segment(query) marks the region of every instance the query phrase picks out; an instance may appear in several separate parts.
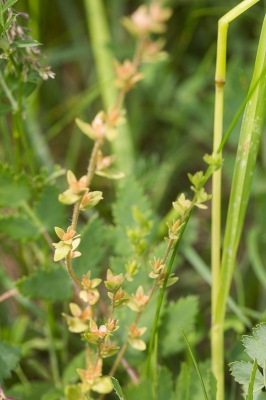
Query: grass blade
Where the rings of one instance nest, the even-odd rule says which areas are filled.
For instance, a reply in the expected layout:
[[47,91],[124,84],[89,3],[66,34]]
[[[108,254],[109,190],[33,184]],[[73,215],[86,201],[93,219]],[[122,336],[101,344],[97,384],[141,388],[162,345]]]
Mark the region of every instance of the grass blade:
[[255,380],[256,374],[256,372],[258,368],[257,360],[255,358],[254,362],[251,375],[250,382],[248,388],[248,393],[246,399],[247,400],[253,400],[253,392]]
[[179,326],[185,340],[187,345],[192,359],[197,372],[201,383],[202,389],[204,396],[205,400],[209,400],[207,393],[202,376],[200,371],[196,360],[194,356],[192,351],[185,333],[182,328],[183,327]]

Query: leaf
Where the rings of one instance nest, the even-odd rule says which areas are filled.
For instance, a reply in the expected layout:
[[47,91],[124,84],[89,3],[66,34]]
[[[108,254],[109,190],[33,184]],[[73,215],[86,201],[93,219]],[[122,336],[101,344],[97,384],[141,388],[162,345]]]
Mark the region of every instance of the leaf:
[[[109,242],[114,249],[116,255],[129,257],[133,254],[133,250],[128,240],[127,233],[128,228],[133,229],[139,227],[133,216],[133,207],[136,206],[141,214],[148,216],[151,212],[151,206],[148,200],[144,195],[142,189],[134,178],[130,178],[122,182],[124,184],[120,186],[117,193],[117,200],[113,207],[113,212],[115,227],[110,228]],[[147,237],[147,240],[151,240],[152,235]]]
[[7,104],[0,103],[0,116],[2,116],[12,111],[12,106]]
[[43,45],[36,40],[32,39],[27,39],[29,40],[17,40],[12,43],[10,47],[21,48],[29,47],[33,47]]
[[175,303],[170,303],[165,312],[163,316],[162,326],[160,330],[161,342],[158,346],[161,346],[161,351],[163,356],[167,356],[171,355],[180,351],[185,348],[185,343],[181,332],[179,328],[179,324],[187,332],[191,331],[193,327],[198,310],[198,298],[195,296],[190,296],[185,298],[181,298]]
[[247,353],[253,360],[256,359],[258,363],[258,365],[262,367],[263,368],[265,367],[266,357],[266,323],[262,323],[258,325],[252,330],[253,336],[243,336],[243,343]]
[[181,331],[183,335],[187,345],[192,359],[196,370],[197,372],[198,377],[200,381],[202,390],[205,400],[209,400],[205,385],[203,379],[201,372],[196,359],[193,353],[187,338],[186,335],[181,326],[180,327]]
[[148,380],[144,380],[136,386],[133,386],[124,390],[126,394],[127,398],[127,400],[134,400],[139,399],[144,400],[155,400],[152,389],[152,383]]
[[[157,400],[161,400],[170,399],[173,395],[173,384],[172,375],[170,371],[166,367],[162,367],[159,369],[159,373],[157,387]],[[184,400],[186,399],[181,399]]]
[[[245,394],[247,394],[253,367],[252,363],[248,362],[244,362],[242,361],[240,362],[234,362],[230,364],[230,370],[236,382],[240,383],[243,386]],[[258,369],[256,372],[253,390],[253,392],[257,391],[263,388],[264,386],[264,380],[262,375],[260,371]]]
[[248,394],[246,400],[253,400],[253,395],[255,379],[257,370],[258,368],[257,361],[255,358],[253,365],[252,371],[248,388]]
[[17,347],[10,344],[6,342],[0,341],[0,382],[3,386],[4,379],[9,378],[11,375],[11,371],[15,369],[20,359],[20,349]]
[[[181,367],[181,371],[177,381],[176,392],[177,398],[174,400],[203,400],[202,390],[202,386],[197,372],[194,366],[189,367],[184,363]],[[203,362],[198,363],[198,367],[200,371],[204,384],[207,394],[209,400],[216,400],[216,381],[212,372],[210,359]],[[178,393],[180,389],[180,394]]]
[[190,372],[189,368],[186,363],[182,363],[181,366],[180,372],[178,378],[176,388],[176,400],[190,400]]
[[107,177],[106,178],[115,180],[120,179],[125,177],[125,174],[117,169],[113,167],[112,167],[97,171],[94,173],[100,176],[105,177]]
[[40,400],[61,400],[63,395],[63,393],[61,389],[56,388],[52,388],[46,393],[43,396],[42,395]]
[[113,385],[113,387],[116,393],[120,400],[126,400],[125,395],[124,395],[119,383],[118,380],[113,377],[110,377],[111,381]]
[[[17,16],[17,14],[13,14],[11,17],[4,26],[3,28],[3,32],[2,33],[6,31],[13,22],[14,20]],[[17,1],[19,0],[15,0]]]
[[40,229],[29,220],[21,215],[11,215],[7,217],[0,217],[0,231],[12,239],[16,241],[20,241],[25,242],[31,240],[35,240],[40,234]]
[[72,386],[68,386],[65,388],[65,392],[66,398],[68,400],[87,400],[87,398],[82,392],[80,387],[73,385]]
[[3,14],[6,10],[7,12],[7,9],[13,6],[18,0],[7,0],[5,4],[4,4],[2,8],[2,12]]
[[19,207],[23,202],[27,202],[31,196],[31,188],[28,180],[25,175],[14,176],[14,174],[7,168],[0,164],[0,206],[5,206],[11,208]]
[[79,377],[76,371],[77,368],[84,368],[85,370],[86,360],[86,352],[87,351],[83,350],[75,356],[70,362],[68,362],[63,371],[63,375],[62,380],[63,378],[64,385],[77,382],[79,379]]
[[34,400],[41,399],[42,395],[54,388],[54,387],[53,383],[40,381],[31,381],[30,385],[18,384],[13,385],[11,389],[6,390],[6,395],[17,398],[20,400]]
[[62,301],[69,300],[72,295],[72,288],[71,281],[66,271],[62,267],[54,266],[49,271],[43,268],[39,268],[35,270],[33,274],[28,277],[24,277],[16,282],[16,286],[22,295],[31,298],[36,298],[44,300],[55,301]]
[[100,277],[101,273],[101,269],[97,268],[103,259],[105,255],[106,251],[106,247],[104,245],[106,241],[105,236],[105,228],[101,219],[96,217],[90,220],[85,228],[81,233],[81,242],[77,250],[82,253],[82,257],[77,258],[73,259],[73,267],[76,274],[80,277],[84,274],[86,274],[90,269],[92,278],[96,278]]
[[34,211],[36,216],[41,222],[43,227],[51,234],[54,230],[54,226],[63,226],[66,222],[67,218],[65,208],[62,204],[58,202],[58,196],[59,192],[56,187],[51,185],[44,188],[40,196],[38,201],[34,207]]

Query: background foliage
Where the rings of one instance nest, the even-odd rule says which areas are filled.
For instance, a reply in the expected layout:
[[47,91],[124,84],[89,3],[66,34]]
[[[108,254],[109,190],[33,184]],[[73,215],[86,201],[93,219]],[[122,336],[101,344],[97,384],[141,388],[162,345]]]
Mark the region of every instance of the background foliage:
[[[47,65],[56,73],[56,78],[38,84],[37,89],[28,99],[28,110],[24,122],[28,145],[33,158],[35,176],[24,167],[25,173],[13,180],[13,172],[6,165],[13,165],[12,140],[9,133],[11,123],[9,115],[0,117],[1,142],[0,147],[1,172],[0,183],[1,278],[0,283],[1,292],[11,289],[14,280],[21,294],[27,293],[27,298],[20,296],[0,304],[1,325],[0,338],[1,353],[0,366],[5,372],[2,376],[11,395],[24,399],[57,399],[56,390],[51,382],[51,371],[48,360],[57,354],[58,368],[67,384],[73,379],[71,374],[84,358],[82,343],[67,330],[60,312],[68,312],[67,304],[72,295],[70,284],[62,268],[54,267],[49,260],[49,250],[41,236],[42,226],[53,236],[53,226],[63,226],[70,212],[57,202],[58,193],[65,185],[65,177],[58,178],[52,186],[48,180],[51,173],[60,174],[60,168],[73,170],[78,177],[84,174],[92,145],[74,123],[75,116],[90,122],[102,107],[83,1],[55,0],[52,5],[48,0],[19,0],[16,9],[29,13],[34,38],[42,43]],[[170,210],[172,202],[181,191],[189,193],[188,172],[193,173],[203,168],[202,155],[211,152],[214,96],[214,75],[217,21],[235,2],[195,0],[171,0],[167,2],[174,10],[165,35],[169,57],[160,63],[143,65],[144,78],[126,99],[127,116],[134,149],[135,165],[130,179],[121,193],[115,187],[112,182],[101,177],[95,177],[91,190],[103,190],[105,200],[97,207],[98,213],[88,211],[82,221],[83,253],[85,258],[76,260],[75,268],[79,276],[91,267],[94,277],[102,276],[109,264],[110,247],[115,249],[110,262],[114,271],[120,273],[122,259],[130,253],[130,245],[123,243],[125,235],[119,223],[133,224],[131,206],[137,203],[140,210],[154,219],[154,231],[147,240],[154,244],[153,252],[158,247],[156,237],[160,224]],[[165,385],[169,380],[169,393],[174,390],[170,379],[178,380],[179,389],[190,365],[181,363],[184,359],[190,360],[177,324],[187,327],[190,341],[199,360],[204,361],[209,358],[210,294],[206,268],[210,262],[210,210],[195,213],[186,233],[176,265],[179,282],[169,292],[170,305],[163,314],[161,324],[161,360],[171,371],[162,369],[159,378]],[[263,135],[250,203],[231,294],[248,320],[245,324],[250,326],[265,319],[265,299],[266,277],[263,265],[265,257],[265,218],[266,196],[265,173],[266,166],[265,139]],[[225,92],[225,130],[248,91],[265,3],[261,1],[230,26],[228,50],[228,75]],[[118,21],[140,5],[139,1],[107,0],[105,6],[113,40],[110,44],[118,60],[130,57],[135,44]],[[230,311],[227,316],[226,346],[228,363],[245,358],[239,339],[248,327]],[[225,219],[239,128],[239,124],[231,136],[224,153],[223,215]],[[227,388],[228,400],[237,398],[236,385],[230,381]],[[136,365],[144,355],[131,352],[132,366]],[[5,360],[4,355],[10,346],[14,345],[12,360]],[[21,362],[15,373],[10,373],[19,357],[18,345],[21,349]],[[127,387],[127,399],[135,399],[134,388]],[[147,280],[144,273],[132,284],[137,286]],[[52,335],[54,345],[50,348],[48,342]],[[143,380],[144,391],[150,388]],[[36,254],[36,246],[44,251]],[[151,326],[147,315],[145,325]],[[127,380],[122,369],[121,379]],[[122,309],[120,319],[126,318]],[[87,240],[92,245],[86,250]],[[43,287],[44,280],[49,288]],[[29,381],[37,382],[30,386]]]

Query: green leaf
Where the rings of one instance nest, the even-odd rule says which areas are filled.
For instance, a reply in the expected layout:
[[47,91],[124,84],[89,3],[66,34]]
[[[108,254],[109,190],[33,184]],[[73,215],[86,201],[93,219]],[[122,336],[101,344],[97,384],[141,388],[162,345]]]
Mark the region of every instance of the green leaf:
[[16,282],[16,286],[22,295],[31,298],[36,298],[44,300],[55,301],[62,301],[69,300],[72,295],[72,287],[71,282],[67,273],[63,268],[57,266],[53,266],[49,271],[43,268],[39,268],[35,270],[33,274],[28,277],[24,277]]
[[54,388],[54,387],[53,383],[40,381],[31,381],[30,385],[19,384],[15,384],[11,389],[6,390],[6,395],[13,397],[20,400],[34,400],[41,399],[42,395],[50,390]]
[[78,381],[79,377],[76,371],[77,368],[84,368],[85,370],[86,360],[86,352],[87,351],[83,350],[74,357],[66,366],[63,372],[63,381],[65,385],[70,383],[74,383]]
[[258,325],[252,330],[253,336],[243,336],[243,343],[247,353],[253,360],[256,359],[260,367],[265,368],[266,356],[266,323],[263,323]]
[[257,361],[255,358],[253,365],[252,371],[248,388],[248,394],[246,398],[246,400],[253,400],[253,396],[254,386],[256,374],[258,367]]
[[29,47],[33,47],[43,45],[36,40],[32,39],[27,39],[29,40],[17,40],[12,43],[10,47],[21,48]]
[[124,395],[119,383],[118,380],[113,377],[110,377],[113,387],[116,393],[120,400],[126,400],[125,395]]
[[3,383],[4,379],[9,378],[11,375],[11,371],[15,369],[20,359],[20,349],[17,347],[10,344],[6,342],[0,341],[0,382],[3,386]]
[[199,379],[201,384],[201,387],[205,400],[209,400],[209,399],[204,382],[201,372],[196,359],[193,353],[187,338],[185,333],[181,326],[180,325],[180,329],[183,335],[187,345],[197,373]]
[[190,332],[193,327],[198,310],[198,298],[195,296],[190,296],[185,298],[181,298],[175,303],[170,303],[165,312],[163,316],[162,326],[159,334],[161,338],[161,343],[158,345],[161,346],[161,351],[163,356],[168,356],[183,350],[185,346],[185,342],[182,334],[179,328],[180,324],[186,332]]
[[52,186],[48,186],[44,188],[41,194],[37,203],[35,204],[34,209],[35,214],[42,224],[43,227],[50,233],[54,232],[54,226],[64,226],[66,222],[67,218],[65,210],[65,206],[58,202],[58,198],[59,192],[55,186]]
[[3,28],[3,32],[2,33],[6,31],[10,26],[14,20],[17,16],[17,14],[13,14],[12,16],[4,26]]
[[3,5],[2,12],[3,14],[6,10],[7,12],[7,9],[13,6],[18,0],[7,0],[5,4]]
[[40,234],[39,228],[26,218],[20,215],[11,215],[7,217],[0,217],[0,231],[12,239],[16,241],[20,241],[25,242],[31,240],[35,240]]
[[61,400],[63,395],[63,393],[61,389],[56,388],[52,388],[46,393],[43,396],[42,395],[40,400]]
[[105,229],[103,223],[101,219],[96,217],[90,221],[85,228],[81,233],[81,242],[77,249],[79,251],[82,253],[82,257],[77,258],[73,259],[73,267],[76,274],[80,277],[84,274],[86,274],[90,269],[92,278],[96,278],[100,277],[101,273],[101,269],[97,268],[103,259],[105,255],[106,251],[106,247],[104,245],[106,241],[105,236]]
[[117,169],[113,167],[112,167],[97,171],[95,173],[100,176],[115,180],[120,179],[125,177],[125,174]]
[[65,392],[66,398],[68,400],[87,400],[87,398],[82,392],[80,388],[80,387],[73,385],[72,386],[68,386],[65,388]]
[[[159,371],[158,381],[157,386],[157,400],[161,400],[170,399],[173,395],[173,384],[172,375],[170,371],[165,367],[161,367]],[[181,399],[184,400],[186,399]]]
[[11,208],[19,207],[23,202],[27,202],[31,196],[31,188],[28,180],[25,175],[14,176],[14,174],[7,168],[0,164],[0,206],[5,206]]
[[[253,364],[249,362],[245,362],[241,361],[242,362],[234,362],[230,364],[230,370],[232,374],[234,377],[235,381],[243,385],[245,395],[246,394],[247,394],[251,376],[253,368]],[[264,386],[264,379],[260,371],[258,370],[257,369],[255,376],[253,391],[254,392],[259,390],[263,388]]]
[[176,388],[176,400],[190,400],[190,380],[191,378],[190,371],[186,363],[182,363],[181,366],[180,372],[178,378]]
[[6,115],[8,113],[12,111],[12,106],[7,104],[0,103],[0,116]]
[[128,400],[144,399],[155,400],[152,389],[152,383],[148,380],[144,380],[136,386],[133,386],[124,390],[126,394]]

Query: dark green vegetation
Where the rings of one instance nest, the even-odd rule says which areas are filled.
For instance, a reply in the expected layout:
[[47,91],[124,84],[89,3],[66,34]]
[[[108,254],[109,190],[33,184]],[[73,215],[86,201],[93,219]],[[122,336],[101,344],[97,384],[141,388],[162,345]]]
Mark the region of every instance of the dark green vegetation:
[[[68,304],[73,295],[68,275],[52,261],[52,253],[42,236],[42,227],[57,241],[53,226],[67,227],[72,210],[57,202],[58,193],[66,189],[64,170],[71,169],[79,178],[86,170],[93,143],[80,132],[74,121],[76,116],[89,123],[102,107],[101,88],[98,82],[83,1],[63,0],[19,0],[14,8],[29,13],[33,38],[43,44],[41,50],[48,56],[42,62],[56,73],[55,79],[40,82],[33,77],[32,87],[25,88],[23,103],[26,117],[23,121],[25,137],[17,146],[20,150],[19,163],[15,162],[16,140],[13,136],[15,122],[5,106],[9,103],[1,97],[0,133],[1,137],[0,154],[2,166],[0,170],[1,294],[13,288],[13,282],[19,280],[16,286],[21,294],[0,303],[0,379],[10,396],[23,400],[54,400],[64,398],[60,386],[75,382],[79,378],[75,371],[84,365],[84,344],[77,335],[69,332],[61,313],[69,313]],[[117,274],[123,271],[124,259],[131,256],[133,246],[126,239],[126,228],[137,229],[137,225],[132,216],[132,206],[136,205],[153,223],[152,231],[144,238],[150,246],[149,257],[160,256],[164,249],[160,239],[167,234],[165,218],[178,194],[183,192],[192,199],[187,174],[206,169],[202,156],[212,152],[214,85],[217,21],[235,2],[202,1],[172,1],[166,4],[174,9],[165,36],[169,58],[155,64],[144,65],[141,69],[145,77],[127,96],[125,103],[130,134],[134,150],[134,164],[121,190],[112,181],[96,176],[91,189],[103,191],[104,200],[95,209],[87,211],[80,220],[82,258],[75,260],[74,267],[79,277],[90,268],[93,278],[104,277],[109,266]],[[178,281],[168,292],[169,305],[163,307],[159,333],[159,360],[162,367],[158,372],[157,399],[202,400],[201,385],[179,328],[182,324],[202,372],[208,396],[212,396],[214,386],[209,369],[210,348],[209,341],[210,317],[210,206],[208,210],[195,210],[185,233],[175,265]],[[233,307],[228,308],[225,337],[226,363],[247,358],[240,340],[242,334],[249,332],[252,326],[265,320],[266,276],[264,262],[265,258],[266,190],[265,180],[266,158],[264,133],[262,140],[243,234],[240,246],[231,295],[238,307],[237,317]],[[228,73],[225,91],[225,131],[229,125],[246,94],[250,83],[265,4],[260,2],[230,25],[228,49]],[[105,6],[113,40],[109,44],[118,60],[132,57],[135,42],[118,22],[122,16],[132,13],[141,3],[135,1],[107,0]],[[116,376],[129,400],[153,398],[151,383],[144,378],[145,355],[130,348],[125,357],[142,381],[138,387],[133,386],[123,367],[118,368]],[[224,150],[222,216],[225,221],[240,122],[233,132]],[[145,255],[146,265],[132,283],[127,283],[126,290],[132,294],[141,283],[145,288],[150,286],[148,259]],[[230,378],[227,367],[226,378],[226,400],[240,399],[240,390]],[[140,322],[148,328],[144,341],[149,341],[156,304],[151,302],[150,309]],[[121,309],[117,316],[126,326],[129,310]],[[112,357],[107,359],[104,373],[108,373],[113,361]],[[27,97],[37,81],[37,88],[31,97]],[[125,335],[121,329],[119,340]],[[13,355],[8,360],[4,353]],[[99,291],[105,296],[105,287]],[[108,144],[103,148],[108,153]],[[118,398],[113,394],[107,398]]]

